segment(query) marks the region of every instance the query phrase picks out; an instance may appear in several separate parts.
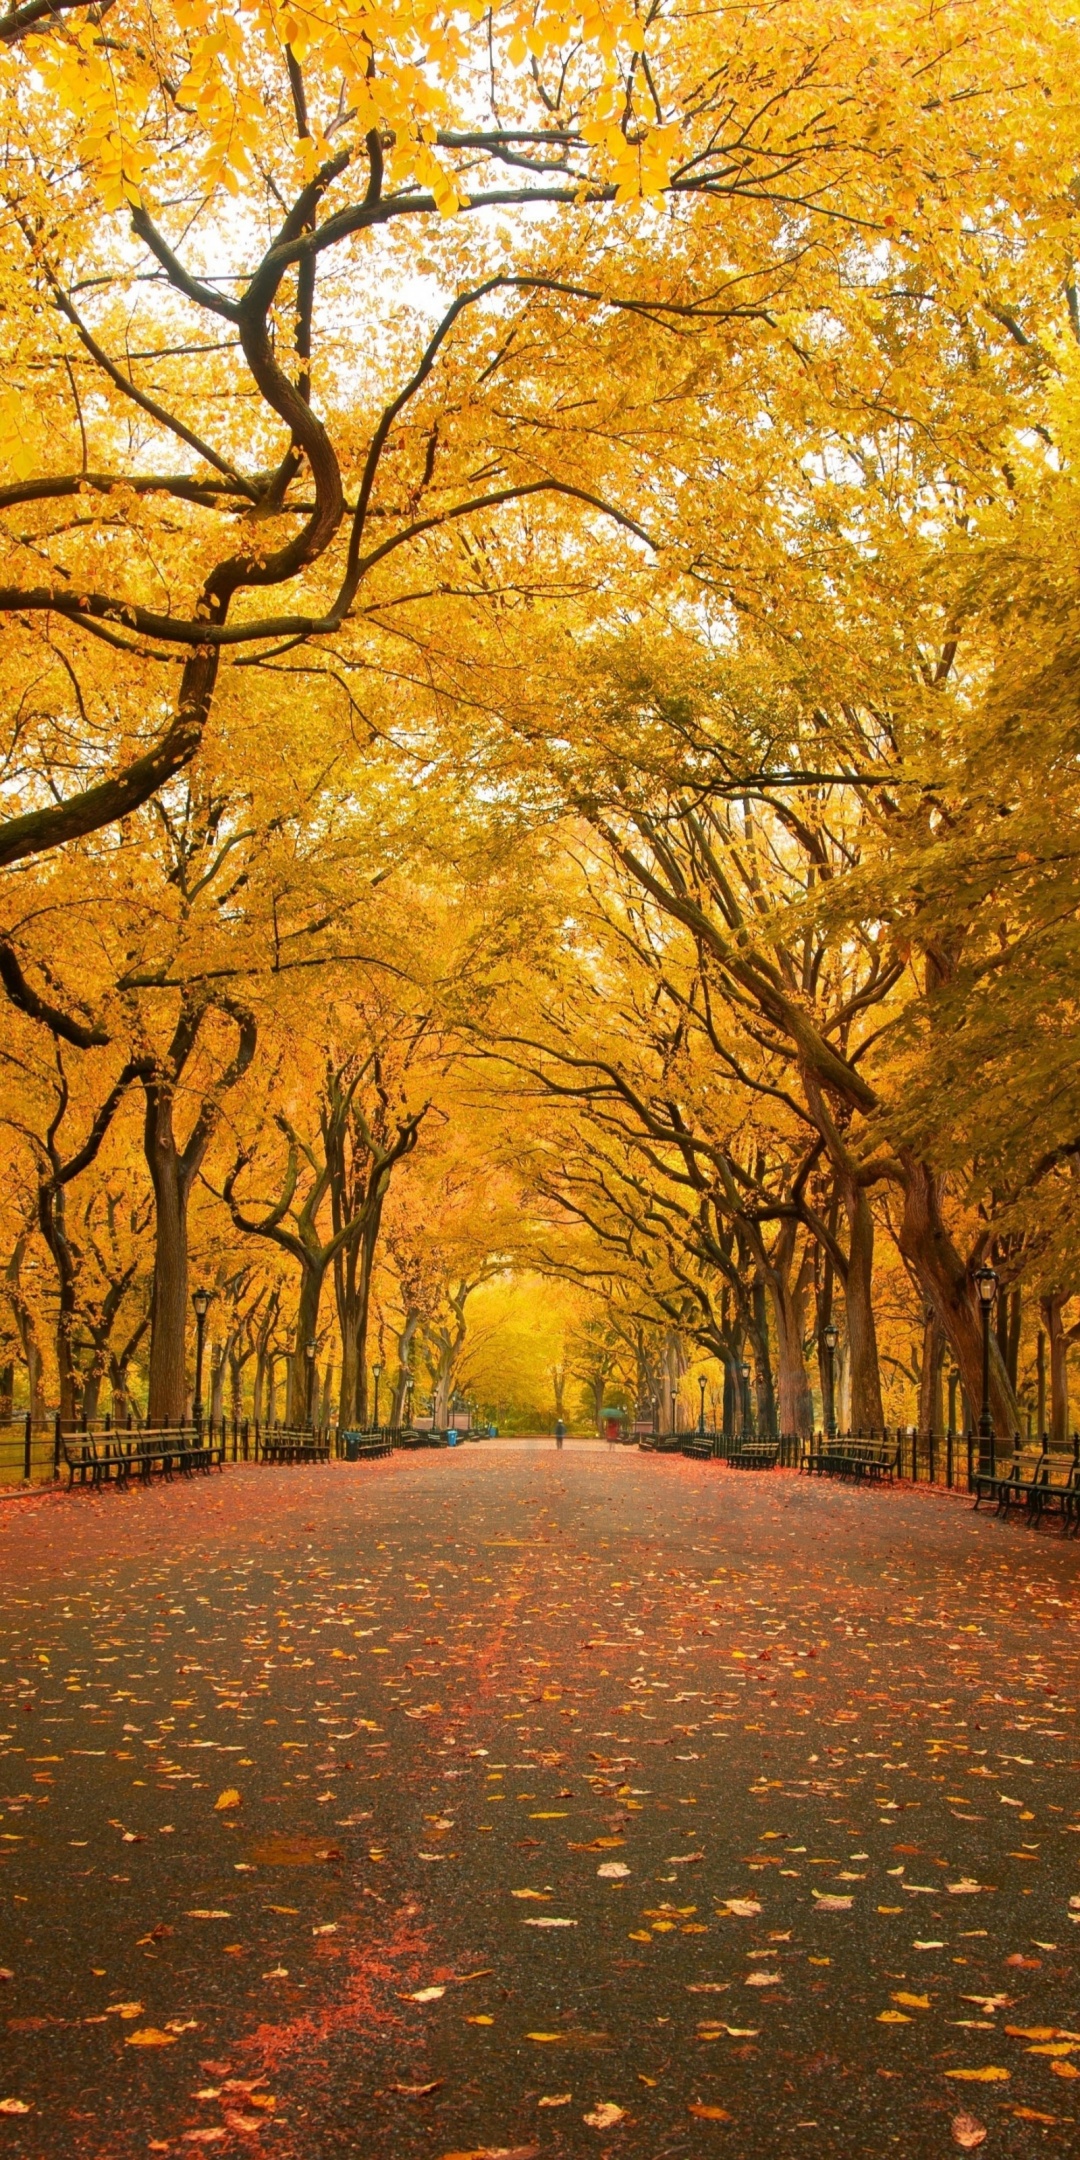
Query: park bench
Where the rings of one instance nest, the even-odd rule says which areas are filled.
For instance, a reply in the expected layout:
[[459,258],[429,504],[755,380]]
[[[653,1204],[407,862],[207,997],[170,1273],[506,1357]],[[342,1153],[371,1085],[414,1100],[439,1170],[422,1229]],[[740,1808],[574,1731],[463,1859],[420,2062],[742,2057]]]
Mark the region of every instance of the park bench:
[[387,1456],[393,1452],[393,1436],[388,1429],[342,1429],[339,1433],[339,1452],[350,1462]]
[[137,1432],[69,1430],[59,1427],[57,1435],[60,1458],[68,1473],[69,1489],[77,1483],[99,1487],[105,1483],[127,1484],[134,1476],[148,1482],[155,1470],[170,1478],[176,1470],[185,1475],[221,1467],[224,1459],[224,1441],[209,1428],[162,1428]]
[[712,1459],[715,1452],[713,1439],[711,1435],[692,1434],[684,1438],[681,1443],[681,1452],[686,1457],[697,1459]]
[[277,1427],[260,1434],[259,1453],[263,1461],[278,1464],[291,1464],[328,1461],[331,1453],[329,1435],[309,1430]]
[[780,1459],[780,1441],[748,1440],[737,1444],[727,1456],[727,1461],[734,1467],[753,1470],[774,1468]]
[[1074,1535],[1080,1527],[1080,1441],[1074,1439],[1072,1456],[1052,1455],[1046,1438],[1037,1453],[1022,1447],[1017,1434],[1008,1468],[973,1469],[971,1482],[977,1511],[983,1500],[994,1500],[998,1514],[1006,1517],[1014,1506],[1023,1506],[1030,1523],[1037,1524],[1045,1513],[1058,1513]]
[[807,1451],[806,1466],[810,1474],[827,1475],[867,1482],[879,1482],[886,1478],[891,1481],[899,1473],[899,1445],[883,1433],[879,1436],[818,1436]]

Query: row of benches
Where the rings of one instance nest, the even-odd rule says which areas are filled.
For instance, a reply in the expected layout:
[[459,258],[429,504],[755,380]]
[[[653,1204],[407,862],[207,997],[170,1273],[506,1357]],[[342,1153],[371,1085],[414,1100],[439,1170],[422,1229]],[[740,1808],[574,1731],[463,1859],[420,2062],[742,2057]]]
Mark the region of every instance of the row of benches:
[[747,1469],[773,1469],[780,1460],[781,1447],[779,1441],[746,1439],[733,1444],[727,1443],[721,1453],[708,1435],[695,1435],[682,1440],[678,1450],[685,1456],[692,1459],[721,1459],[733,1467]]
[[61,1432],[58,1437],[61,1460],[67,1470],[69,1489],[77,1483],[97,1487],[105,1483],[127,1484],[135,1478],[147,1482],[156,1471],[168,1478],[176,1471],[188,1476],[222,1467],[225,1452],[223,1438],[193,1427],[140,1432],[134,1435],[121,1432],[67,1435]]
[[[134,1479],[149,1480],[156,1471],[165,1477],[222,1467],[226,1457],[225,1431],[192,1426],[139,1431],[57,1432],[59,1463],[67,1470],[68,1485],[124,1484]],[[329,1461],[332,1451],[329,1433],[304,1429],[274,1428],[257,1436],[258,1458],[273,1465]],[[339,1434],[340,1450],[348,1460],[382,1457],[393,1453],[393,1439],[388,1431],[347,1431]]]
[[[977,1506],[993,1501],[1000,1515],[1007,1516],[1014,1508],[1022,1510],[1033,1525],[1049,1514],[1056,1514],[1072,1536],[1080,1532],[1080,1439],[1074,1439],[1072,1457],[1052,1454],[1046,1439],[1037,1450],[1023,1448],[1018,1435],[1009,1462],[981,1469],[973,1460],[967,1483]],[[808,1474],[869,1483],[892,1482],[902,1475],[902,1435],[883,1433],[866,1435],[818,1435],[803,1448],[799,1467]],[[747,1440],[724,1444],[723,1459],[736,1468],[772,1469],[780,1458],[780,1442]],[[672,1436],[651,1443],[655,1452],[676,1452],[696,1459],[713,1459],[719,1451],[714,1437],[707,1435]]]

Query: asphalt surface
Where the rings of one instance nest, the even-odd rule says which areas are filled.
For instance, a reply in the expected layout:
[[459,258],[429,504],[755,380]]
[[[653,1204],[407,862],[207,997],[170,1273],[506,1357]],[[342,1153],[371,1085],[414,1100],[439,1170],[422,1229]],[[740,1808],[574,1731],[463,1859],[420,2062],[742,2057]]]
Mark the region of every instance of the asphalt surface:
[[811,2156],[1075,2153],[1080,2145],[1080,1754],[1076,1729],[1079,1543],[986,1518],[944,1494],[864,1491],[598,1448],[487,1445],[357,1466],[243,1467],[195,1484],[0,1504],[0,1917],[0,2160],[81,2160],[211,2149],[297,2160],[443,2160],[443,2156]]

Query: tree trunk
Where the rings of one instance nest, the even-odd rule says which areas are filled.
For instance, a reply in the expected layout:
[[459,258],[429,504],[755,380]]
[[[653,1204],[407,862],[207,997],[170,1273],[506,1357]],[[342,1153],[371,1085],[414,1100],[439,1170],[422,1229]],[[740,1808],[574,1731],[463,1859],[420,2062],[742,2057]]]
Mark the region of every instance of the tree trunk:
[[13,1410],[14,1376],[14,1360],[8,1357],[0,1366],[0,1420],[10,1420]]
[[765,1282],[757,1276],[752,1285],[752,1299],[754,1320],[757,1410],[757,1430],[760,1436],[771,1440],[778,1436],[777,1411],[768,1326],[768,1300]]
[[296,1426],[305,1426],[309,1416],[309,1385],[311,1389],[311,1412],[313,1416],[316,1398],[313,1378],[309,1383],[309,1367],[314,1361],[307,1358],[306,1344],[316,1341],[320,1300],[326,1262],[314,1263],[309,1260],[303,1269],[290,1371],[288,1422]]
[[937,1435],[941,1433],[943,1421],[942,1374],[945,1347],[945,1333],[932,1307],[925,1316],[921,1359],[918,1416],[919,1431]]
[[782,1434],[809,1436],[813,1429],[812,1402],[803,1349],[802,1330],[794,1296],[788,1286],[772,1275],[769,1284],[772,1294],[777,1343],[778,1411],[779,1429]]
[[409,1382],[412,1375],[412,1348],[421,1316],[419,1307],[413,1306],[406,1310],[404,1325],[397,1338],[398,1368],[392,1401],[391,1424],[399,1428],[404,1422],[404,1411]]
[[1067,1362],[1067,1342],[1062,1315],[1062,1299],[1057,1295],[1041,1298],[1041,1310],[1049,1343],[1050,1363],[1050,1395],[1049,1440],[1052,1450],[1063,1451],[1068,1444],[1069,1416]]
[[224,1392],[227,1367],[227,1349],[220,1341],[215,1340],[210,1347],[209,1417],[212,1423],[219,1424],[224,1414]]
[[849,1252],[845,1285],[850,1395],[849,1423],[852,1431],[883,1431],[884,1421],[873,1299],[874,1222],[866,1191],[855,1179],[841,1178],[842,1197],[848,1222]]
[[725,1349],[724,1355],[723,1410],[723,1431],[725,1439],[731,1440],[737,1437],[741,1418],[739,1379],[737,1361],[733,1354]]
[[[977,1420],[982,1399],[982,1316],[971,1275],[957,1251],[941,1217],[939,1183],[928,1166],[907,1155],[902,1157],[905,1171],[905,1203],[899,1231],[899,1248],[913,1269],[924,1294],[933,1307],[944,1330],[961,1374],[968,1407]],[[992,1330],[990,1338],[990,1412],[995,1435],[1007,1438],[1018,1428],[1018,1413],[1014,1394]]]
[[148,1106],[145,1128],[145,1152],[155,1198],[155,1237],[147,1420],[149,1427],[176,1426],[184,1417],[188,1392],[186,1346],[188,1322],[188,1237],[187,1216],[189,1185],[177,1151],[173,1129],[171,1096],[160,1090],[155,1107]]
[[188,1207],[191,1188],[221,1117],[222,1098],[244,1074],[253,1059],[257,1037],[255,1018],[242,1007],[223,1002],[220,1008],[239,1031],[236,1053],[211,1090],[201,1093],[199,1108],[183,1150],[177,1143],[174,1122],[175,1088],[196,1045],[207,1008],[185,992],[173,1037],[163,1062],[143,1077],[145,1099],[144,1150],[155,1200],[155,1246],[151,1317],[148,1424],[172,1425],[184,1418],[188,1399],[186,1352],[188,1321]]

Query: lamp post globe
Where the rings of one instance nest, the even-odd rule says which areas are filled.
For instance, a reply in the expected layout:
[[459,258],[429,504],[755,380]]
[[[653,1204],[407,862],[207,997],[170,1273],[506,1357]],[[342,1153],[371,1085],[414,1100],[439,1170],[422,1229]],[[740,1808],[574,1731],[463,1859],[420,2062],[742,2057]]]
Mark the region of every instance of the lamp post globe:
[[192,1303],[196,1320],[196,1358],[193,1415],[195,1426],[201,1429],[203,1417],[202,1391],[205,1323],[212,1294],[204,1288],[197,1288],[192,1295]]
[[823,1338],[828,1357],[829,1393],[827,1424],[827,1433],[830,1438],[835,1438],[837,1431],[836,1406],[836,1380],[835,1355],[839,1340],[839,1330],[835,1323],[830,1321],[823,1330]]
[[982,1473],[993,1472],[995,1437],[990,1405],[990,1319],[998,1288],[997,1270],[985,1263],[973,1272],[973,1279],[980,1306],[982,1326],[982,1395],[978,1429],[979,1445],[979,1468]]

